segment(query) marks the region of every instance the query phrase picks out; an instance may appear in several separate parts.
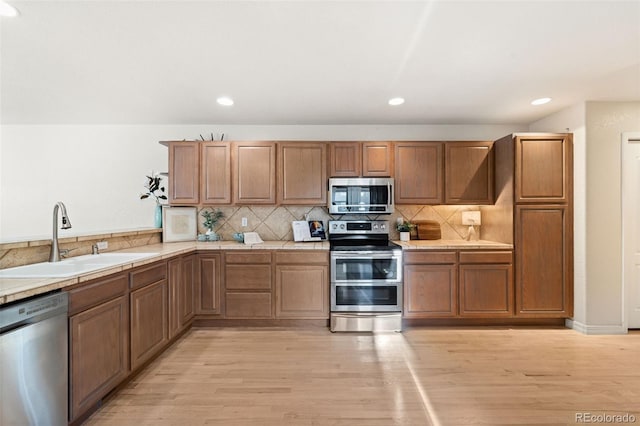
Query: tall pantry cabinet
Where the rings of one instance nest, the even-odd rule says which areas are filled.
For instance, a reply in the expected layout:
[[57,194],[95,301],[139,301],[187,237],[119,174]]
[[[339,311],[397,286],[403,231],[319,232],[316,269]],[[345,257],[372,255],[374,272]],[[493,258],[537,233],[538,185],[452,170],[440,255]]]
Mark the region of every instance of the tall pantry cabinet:
[[515,256],[515,313],[517,317],[540,318],[565,318],[573,316],[573,153],[571,134],[524,133],[510,135],[496,141],[497,171],[504,176],[496,182],[507,182],[502,190],[509,193],[501,198],[503,203],[508,203],[513,209],[514,248]]

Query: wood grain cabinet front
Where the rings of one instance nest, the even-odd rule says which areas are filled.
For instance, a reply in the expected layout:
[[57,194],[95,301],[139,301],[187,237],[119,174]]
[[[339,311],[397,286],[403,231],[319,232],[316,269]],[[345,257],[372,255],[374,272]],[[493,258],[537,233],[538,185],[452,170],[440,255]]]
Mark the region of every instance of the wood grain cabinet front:
[[394,146],[395,152],[395,204],[443,204],[443,142],[396,142]]
[[392,143],[384,141],[377,141],[373,142],[333,142],[329,143],[329,177],[389,177],[393,176],[394,161],[393,162],[394,155]]
[[494,161],[493,142],[472,141],[468,142],[462,141],[445,142],[444,146],[445,150],[444,168],[445,172],[444,186],[445,190],[445,204],[494,204]]
[[169,204],[174,205],[191,205],[198,204],[200,200],[199,194],[200,184],[200,147],[198,142],[190,142],[183,141],[179,142],[167,142],[169,149],[169,191]]
[[273,317],[272,272],[272,255],[270,251],[249,252],[245,251],[234,251],[225,254],[224,260],[225,310],[224,318],[233,319],[269,319]]
[[69,321],[70,350],[69,357],[69,397],[70,419],[74,420],[92,407],[127,377],[129,370],[129,325],[128,298],[123,294],[117,297],[70,316]]
[[169,339],[173,338],[189,326],[191,321],[195,314],[194,293],[194,285],[196,264],[194,254],[180,259],[180,257],[169,260],[168,265],[168,307]]
[[278,204],[307,205],[317,205],[322,206],[326,205],[327,189],[326,143],[298,142],[278,142],[278,184],[277,188]]
[[200,182],[201,204],[230,204],[232,201],[231,186],[231,146],[229,142],[205,142],[201,144],[201,173]]
[[492,318],[509,317],[513,316],[514,310],[512,255],[511,251],[485,252],[470,252],[460,251],[459,264],[459,272],[460,314],[463,317]]
[[405,254],[404,279],[404,318],[431,318],[454,317],[458,315],[458,297],[457,256],[456,252],[411,251]]
[[275,284],[276,307],[275,312],[276,318],[299,319],[329,319],[329,296],[328,255],[327,251],[298,252],[290,251],[276,252]]
[[234,204],[276,204],[276,142],[232,142],[233,177]]
[[221,314],[221,269],[222,262],[220,253],[208,253],[198,255],[197,260],[198,265],[196,271],[197,276],[196,285],[196,314],[217,315]]
[[135,370],[163,349],[169,339],[168,330],[168,285],[166,272],[167,268],[166,261],[158,263],[132,272],[130,284],[132,290],[130,294],[130,301],[131,371]]

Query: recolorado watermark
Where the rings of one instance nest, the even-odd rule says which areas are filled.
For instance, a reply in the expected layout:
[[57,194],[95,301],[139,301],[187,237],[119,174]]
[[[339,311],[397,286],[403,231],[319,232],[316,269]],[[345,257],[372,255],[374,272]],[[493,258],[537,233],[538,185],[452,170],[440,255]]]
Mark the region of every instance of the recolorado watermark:
[[618,414],[597,413],[585,412],[575,412],[575,423],[596,424],[613,424],[636,423],[637,419],[635,415],[630,413]]

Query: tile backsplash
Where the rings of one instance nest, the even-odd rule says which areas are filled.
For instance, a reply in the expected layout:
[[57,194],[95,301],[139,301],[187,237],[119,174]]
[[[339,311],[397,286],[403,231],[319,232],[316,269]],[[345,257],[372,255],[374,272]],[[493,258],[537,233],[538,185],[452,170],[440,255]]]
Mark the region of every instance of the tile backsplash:
[[[465,206],[441,205],[437,206],[423,205],[397,205],[394,214],[388,215],[351,215],[335,216],[329,215],[325,207],[297,206],[279,206],[205,207],[204,209],[213,209],[222,211],[224,216],[216,225],[213,230],[225,240],[231,240],[233,233],[242,232],[257,232],[263,240],[293,240],[293,235],[291,222],[295,220],[317,220],[322,221],[326,229],[329,220],[336,219],[352,220],[373,219],[387,220],[391,223],[390,239],[400,239],[395,224],[398,218],[409,221],[418,220],[435,220],[441,224],[442,238],[447,240],[466,239],[468,227],[461,224],[461,212],[469,210],[482,210],[477,206]],[[198,232],[203,233],[207,231],[202,224],[204,220],[201,215],[203,208],[198,209]],[[247,218],[247,227],[242,227],[242,218]]]

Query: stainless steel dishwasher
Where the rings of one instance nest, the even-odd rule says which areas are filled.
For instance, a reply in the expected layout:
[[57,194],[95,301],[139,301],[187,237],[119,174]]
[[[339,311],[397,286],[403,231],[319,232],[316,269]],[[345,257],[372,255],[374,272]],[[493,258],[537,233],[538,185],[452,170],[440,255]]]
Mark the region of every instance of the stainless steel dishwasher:
[[59,292],[14,303],[0,306],[0,426],[17,425],[68,425],[68,329],[67,324],[68,294]]

